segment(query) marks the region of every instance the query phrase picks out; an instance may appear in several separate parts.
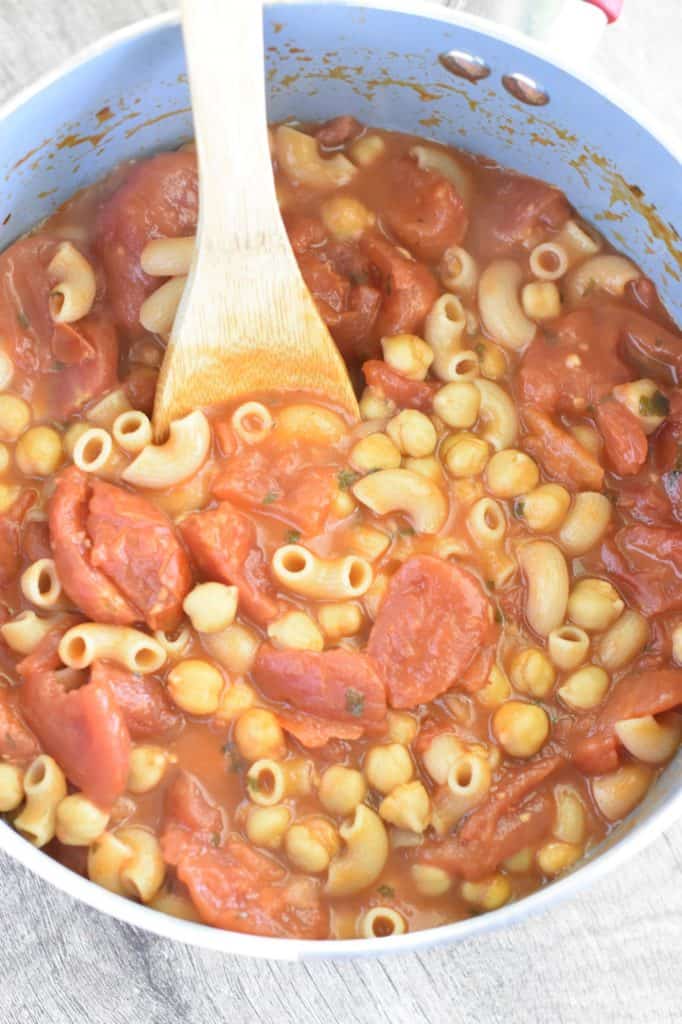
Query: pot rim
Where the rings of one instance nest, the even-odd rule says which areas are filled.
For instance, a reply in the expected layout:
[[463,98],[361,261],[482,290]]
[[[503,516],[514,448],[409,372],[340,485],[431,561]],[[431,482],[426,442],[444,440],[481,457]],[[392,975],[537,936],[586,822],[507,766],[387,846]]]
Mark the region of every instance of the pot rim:
[[[492,912],[453,923],[392,937],[338,940],[308,940],[273,938],[222,930],[199,923],[182,920],[125,899],[89,881],[37,849],[5,823],[0,821],[0,850],[66,894],[111,917],[166,938],[221,952],[282,960],[343,959],[434,948],[473,937],[514,924],[576,894],[598,881],[644,848],[682,816],[682,788],[642,820],[625,826],[625,834],[603,852],[579,863],[573,871],[532,894]],[[558,67],[620,107],[682,164],[682,147],[649,111],[595,74],[566,61],[517,31],[477,16],[444,8],[425,8],[422,0],[329,0],[330,3],[415,15],[429,20],[460,26],[504,42]],[[172,11],[138,21],[108,34],[83,49],[0,106],[0,123],[32,99],[56,84],[61,78],[119,45],[180,23],[179,11]],[[273,6],[294,6],[311,0],[282,0]]]

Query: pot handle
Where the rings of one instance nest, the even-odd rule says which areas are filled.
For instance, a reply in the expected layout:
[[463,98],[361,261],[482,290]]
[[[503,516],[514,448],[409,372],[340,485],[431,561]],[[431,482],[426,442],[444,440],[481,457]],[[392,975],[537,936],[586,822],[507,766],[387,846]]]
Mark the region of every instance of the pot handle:
[[464,9],[498,23],[517,29],[563,56],[567,54],[575,61],[585,61],[594,53],[608,24],[616,20],[622,9],[624,0],[456,0],[456,9]]

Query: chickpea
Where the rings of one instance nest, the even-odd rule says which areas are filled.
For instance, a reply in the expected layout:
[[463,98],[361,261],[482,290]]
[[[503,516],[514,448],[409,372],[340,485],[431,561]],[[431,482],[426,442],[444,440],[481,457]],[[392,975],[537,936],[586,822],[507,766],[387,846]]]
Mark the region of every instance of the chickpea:
[[382,469],[398,468],[401,463],[401,453],[389,436],[383,433],[378,432],[366,436],[356,443],[350,453],[349,462],[353,469],[361,473],[366,473]]
[[517,652],[513,657],[510,667],[510,676],[512,684],[515,688],[536,698],[542,699],[550,692],[556,679],[556,670],[547,655],[540,648],[527,648]]
[[281,847],[286,832],[291,822],[292,814],[291,810],[283,804],[273,806],[254,806],[249,809],[246,824],[246,833],[250,841],[255,845],[274,850]]
[[381,343],[384,359],[394,370],[411,379],[424,380],[435,355],[430,346],[423,340],[415,335],[401,334],[383,338]]
[[365,775],[370,786],[383,794],[388,794],[398,785],[409,782],[412,778],[414,773],[414,766],[409,752],[406,747],[398,743],[373,746],[368,752],[365,758],[363,767]]
[[364,800],[367,793],[367,784],[361,772],[339,765],[331,765],[323,774],[321,778],[318,793],[321,804],[329,813],[341,816],[351,815],[355,808]]
[[610,582],[602,579],[586,578],[578,581],[571,592],[568,602],[568,616],[578,626],[588,631],[599,631],[607,629],[621,614],[625,606],[616,589]]
[[47,426],[37,426],[28,429],[18,440],[15,451],[15,457],[17,465],[21,472],[28,476],[49,476],[57,470],[63,459],[63,448],[60,434],[54,428]]
[[463,882],[460,891],[463,899],[481,910],[490,911],[497,909],[507,902],[511,895],[511,884],[506,876],[498,874],[484,881],[478,882]]
[[203,716],[214,714],[219,705],[220,697],[224,684],[223,676],[211,663],[198,659],[188,659],[179,662],[172,668],[167,677],[167,684],[170,695],[176,705],[189,714]]
[[249,708],[236,721],[234,732],[234,739],[242,756],[250,761],[256,761],[264,758],[276,760],[283,757],[286,752],[286,744],[283,731],[274,713],[268,709],[260,708]]
[[582,851],[580,847],[574,844],[558,841],[551,841],[538,849],[536,857],[538,866],[545,876],[553,877],[559,874],[574,864],[580,858]]
[[0,394],[0,441],[16,441],[27,428],[31,420],[31,409],[27,402],[19,397],[9,393]]
[[174,763],[177,759],[162,747],[147,744],[143,744],[133,748],[129,757],[129,766],[127,787],[130,792],[137,794],[149,792],[160,783],[170,763]]
[[547,740],[550,729],[549,719],[545,711],[537,705],[514,700],[510,700],[499,706],[493,715],[492,726],[495,737],[508,755],[519,758],[529,758],[538,752]]
[[403,455],[419,458],[430,455],[435,451],[437,440],[436,430],[429,418],[424,414],[416,410],[405,409],[395,417],[387,424],[386,431],[388,435]]
[[480,392],[472,381],[453,381],[442,386],[436,394],[433,400],[433,408],[436,415],[449,427],[460,429],[473,427],[478,417],[480,405]]
[[484,439],[468,432],[462,432],[447,437],[441,446],[440,455],[448,473],[455,478],[478,476],[484,470],[489,458],[489,445]]
[[365,207],[363,203],[353,197],[337,195],[331,197],[324,202],[321,209],[322,219],[327,229],[336,240],[343,241],[357,241],[367,229],[375,223],[375,215]]
[[485,473],[486,483],[491,493],[498,497],[509,499],[532,490],[539,483],[539,471],[535,461],[523,452],[515,449],[507,449],[495,453],[488,462]]
[[293,866],[305,872],[318,873],[326,870],[331,860],[340,849],[340,841],[337,830],[333,824],[321,816],[311,816],[292,825],[287,831],[284,842],[286,854]]

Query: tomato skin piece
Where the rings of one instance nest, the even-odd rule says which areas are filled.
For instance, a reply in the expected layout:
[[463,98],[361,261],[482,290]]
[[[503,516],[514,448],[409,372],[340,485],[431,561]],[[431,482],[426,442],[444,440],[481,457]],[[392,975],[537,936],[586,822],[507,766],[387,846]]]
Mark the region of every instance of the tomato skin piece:
[[365,732],[365,728],[360,724],[336,721],[299,712],[277,710],[277,717],[281,727],[303,746],[309,749],[319,749],[326,746],[333,739],[351,740],[358,740]]
[[75,604],[94,621],[125,625],[145,620],[152,629],[173,629],[181,619],[183,599],[193,583],[188,559],[176,536],[172,525],[165,515],[145,499],[70,467],[60,475],[48,510],[51,542],[58,574],[66,592]]
[[69,343],[73,346],[81,346],[82,354],[79,360],[63,367],[46,379],[50,385],[47,389],[49,415],[60,420],[67,419],[93,398],[114,389],[117,381],[118,347],[118,336],[110,318],[102,314],[93,313],[71,325],[58,325],[60,334],[70,333],[72,337]]
[[109,662],[95,661],[90,670],[90,682],[107,683],[123,715],[132,739],[139,740],[161,735],[176,727],[181,720],[181,716],[171,703],[164,688],[158,679],[153,676],[143,676],[137,675]]
[[32,491],[26,491],[19,495],[12,505],[0,518],[0,585],[6,586],[14,580],[19,572],[21,564],[21,554],[20,539],[22,524],[27,513],[36,501],[36,494]]
[[490,257],[507,253],[512,248],[530,237],[538,225],[542,224],[557,228],[561,227],[570,215],[570,207],[563,193],[544,182],[499,168],[490,168],[479,179],[477,193],[475,199],[477,215],[472,221],[466,241],[467,247],[471,247],[477,255]]
[[161,153],[136,165],[124,182],[102,206],[97,219],[96,247],[105,271],[110,302],[117,324],[134,334],[143,333],[139,321],[140,307],[149,294],[163,282],[159,279],[148,276],[141,270],[140,257],[147,242],[155,238],[189,236],[195,234],[198,214],[198,179],[196,155],[188,150],[169,153]]
[[635,475],[645,463],[648,455],[648,443],[647,438],[636,416],[625,406],[614,399],[605,401],[596,407],[595,418],[603,438],[606,452],[615,473],[621,476]]
[[[52,549],[50,544],[49,527],[46,521],[30,519],[24,522],[21,537],[21,551],[29,563],[45,558],[52,558]],[[0,556],[0,567],[3,560]]]
[[428,313],[441,292],[439,285],[431,271],[424,265],[410,260],[382,236],[368,233],[360,240],[360,250],[368,262],[370,282],[382,295],[382,303],[374,328],[375,336],[379,338],[399,333],[418,333]]
[[207,795],[197,778],[186,770],[181,770],[173,780],[166,793],[164,808],[164,822],[160,841],[164,860],[172,866],[177,866],[187,852],[214,845],[221,840],[225,824],[223,812]]
[[253,523],[247,516],[235,509],[227,502],[223,502],[215,508],[187,516],[180,524],[180,531],[199,569],[208,579],[220,581],[238,587],[241,607],[245,613],[257,623],[264,624],[278,616],[280,608],[267,572],[263,553],[257,545],[256,531]]
[[430,701],[457,684],[484,646],[496,644],[498,629],[493,623],[491,604],[476,577],[460,567],[428,555],[417,555],[408,559],[392,577],[368,640],[367,653],[376,663],[386,683],[389,704],[396,708],[412,708]]
[[273,516],[309,535],[321,532],[337,490],[337,471],[333,467],[316,464],[315,455],[332,457],[333,451],[324,452],[320,445],[312,452],[310,445],[291,442],[284,445],[273,437],[230,458],[217,476],[212,489],[215,497],[266,515]]
[[501,862],[530,843],[537,841],[549,832],[555,811],[554,802],[550,794],[539,791],[544,782],[565,763],[561,756],[549,756],[516,768],[510,767],[501,781],[492,787],[483,802],[471,812],[454,835],[432,845],[427,845],[419,849],[419,860],[439,866],[468,880],[476,881],[493,873]]
[[193,582],[188,558],[177,538],[172,524],[163,512],[146,499],[95,477],[92,481],[86,529],[92,542],[90,561],[94,569],[101,570],[138,612],[137,618],[143,619],[152,629],[173,630],[182,618],[182,603]]
[[419,167],[413,158],[405,156],[391,161],[387,169],[386,195],[389,200],[381,216],[393,235],[419,260],[429,263],[437,263],[448,246],[458,245],[463,239],[468,227],[468,218],[462,199],[452,183],[439,174]]
[[57,648],[64,631],[63,626],[49,632],[32,654],[17,665],[17,670],[23,679],[20,694],[21,707],[25,718],[45,751],[55,759],[71,783],[100,806],[110,807],[126,788],[131,741],[124,717],[107,682],[97,678],[74,690],[66,691],[56,667],[58,661]]
[[618,721],[660,714],[682,706],[682,669],[663,669],[655,671],[646,671],[630,674],[616,683],[603,706],[598,710],[571,721],[564,728],[564,744],[567,753],[581,771],[591,774],[601,774],[616,770],[620,762],[620,742],[614,728]]
[[319,144],[327,149],[335,149],[356,138],[363,131],[363,127],[352,115],[340,115],[325,122],[315,131],[315,136]]
[[363,653],[336,648],[320,652],[289,650],[279,650],[267,642],[259,647],[252,673],[256,684],[270,700],[285,701],[296,709],[312,716],[372,729],[386,721],[386,705],[384,686],[372,659]]
[[649,526],[642,524],[634,524],[620,528],[614,536],[603,543],[600,550],[601,562],[609,575],[625,592],[625,596],[647,617],[670,611],[682,611],[682,526]]
[[89,557],[91,543],[87,531],[87,519],[90,484],[86,474],[73,465],[57,476],[57,484],[49,506],[48,517],[53,554],[59,578],[67,594],[77,607],[81,608],[92,620],[119,625],[131,625],[137,621],[138,613],[105,575],[91,564]]
[[364,363],[362,368],[367,384],[385,397],[393,401],[402,408],[408,408],[431,413],[433,405],[433,399],[439,387],[436,382],[411,380],[399,373],[386,363],[380,360],[371,360]]
[[22,719],[19,713],[19,709],[10,702],[10,692],[0,688],[0,758],[11,763],[26,764],[40,754],[40,746],[36,738]]
[[592,453],[582,446],[575,437],[562,427],[556,424],[546,412],[531,406],[527,406],[522,409],[522,415],[531,433],[522,440],[524,450],[542,464],[545,471],[552,479],[572,489],[603,490],[604,471]]
[[328,914],[320,899],[321,889],[319,881],[306,877],[287,877],[282,867],[268,856],[251,848],[247,843],[237,839],[228,841],[221,849],[203,849],[187,852],[178,865],[177,872],[179,879],[188,887],[193,902],[204,922],[215,927],[265,936],[316,939],[328,934]]

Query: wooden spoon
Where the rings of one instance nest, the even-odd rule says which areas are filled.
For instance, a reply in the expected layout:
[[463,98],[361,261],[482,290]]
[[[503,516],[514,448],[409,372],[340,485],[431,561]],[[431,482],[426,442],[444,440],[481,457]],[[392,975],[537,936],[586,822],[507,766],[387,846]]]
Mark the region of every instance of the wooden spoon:
[[164,439],[170,422],[201,406],[222,402],[250,393],[284,389],[300,389],[319,393],[357,419],[358,408],[346,367],[304,283],[281,219],[273,181],[266,118],[262,0],[183,0],[183,22],[200,172],[200,211],[195,256],[160,373],[153,416],[156,440]]

